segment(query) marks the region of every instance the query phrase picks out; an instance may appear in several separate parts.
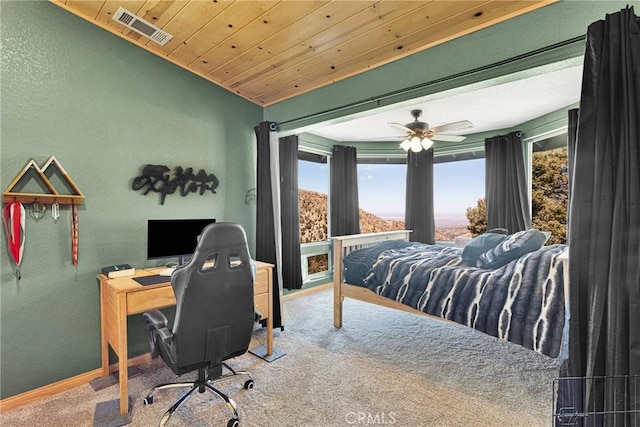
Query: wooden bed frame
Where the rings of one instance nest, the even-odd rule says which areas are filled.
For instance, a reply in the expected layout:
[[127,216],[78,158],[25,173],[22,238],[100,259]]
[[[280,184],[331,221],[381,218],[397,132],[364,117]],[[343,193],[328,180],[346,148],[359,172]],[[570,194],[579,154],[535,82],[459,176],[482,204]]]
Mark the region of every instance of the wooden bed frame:
[[[340,236],[332,237],[333,245],[333,264],[334,278],[333,282],[334,296],[334,328],[342,328],[342,316],[343,302],[345,297],[424,316],[455,323],[455,322],[414,309],[408,306],[380,295],[364,287],[350,284],[344,282],[344,267],[343,260],[346,255],[355,250],[373,246],[384,241],[400,239],[409,240],[410,230],[401,230],[385,232]],[[564,280],[565,310],[569,310],[568,301],[568,250],[560,256],[564,264]]]
[[[384,241],[401,239],[405,240],[409,240],[410,230],[399,230],[386,232],[351,235],[331,237],[333,242],[334,298],[334,327],[338,328],[342,328],[342,307],[345,296],[346,297],[428,317],[435,317],[388,298],[381,296],[370,290],[361,286],[349,284],[344,282],[344,267],[343,260],[346,255],[355,250],[373,246]],[[441,320],[446,320],[439,317],[437,318]]]

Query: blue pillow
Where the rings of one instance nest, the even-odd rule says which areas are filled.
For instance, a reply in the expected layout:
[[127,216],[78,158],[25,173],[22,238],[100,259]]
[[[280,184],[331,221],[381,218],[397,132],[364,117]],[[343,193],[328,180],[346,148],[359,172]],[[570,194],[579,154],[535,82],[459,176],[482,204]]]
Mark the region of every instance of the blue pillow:
[[507,235],[509,234],[508,230],[505,228],[493,228],[495,229],[488,230],[485,232],[492,233],[501,234],[506,236]]
[[541,248],[547,240],[547,236],[536,228],[518,232],[506,237],[500,244],[480,255],[477,260],[476,265],[478,267],[492,269],[500,267],[528,253],[533,252]]
[[465,245],[462,250],[462,259],[465,264],[471,266],[475,266],[477,261],[478,257],[487,251],[495,247],[507,238],[507,236],[501,234],[490,232],[486,232],[474,238],[467,243]]

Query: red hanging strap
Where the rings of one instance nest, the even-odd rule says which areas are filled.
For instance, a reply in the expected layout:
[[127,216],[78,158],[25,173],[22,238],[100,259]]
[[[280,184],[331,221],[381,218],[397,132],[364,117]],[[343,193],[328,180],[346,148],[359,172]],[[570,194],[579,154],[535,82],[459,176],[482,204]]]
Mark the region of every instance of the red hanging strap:
[[3,213],[3,219],[6,237],[8,245],[9,251],[16,264],[16,274],[18,279],[21,279],[20,268],[20,264],[23,256],[25,239],[25,211],[24,207],[20,202],[12,201],[5,206]]
[[71,229],[72,233],[71,240],[71,246],[72,262],[76,270],[77,275],[78,255],[78,218],[77,205],[72,203],[72,225]]

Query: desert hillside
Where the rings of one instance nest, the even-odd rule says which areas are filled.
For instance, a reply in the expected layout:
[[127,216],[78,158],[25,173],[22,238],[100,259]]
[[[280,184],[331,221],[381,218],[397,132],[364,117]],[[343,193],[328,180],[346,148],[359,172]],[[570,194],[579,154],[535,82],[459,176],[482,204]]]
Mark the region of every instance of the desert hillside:
[[[307,243],[327,240],[327,195],[307,190],[299,190],[299,203],[301,238],[301,243]],[[390,220],[386,220],[361,209],[360,216],[361,232],[366,233],[404,229],[404,221]],[[469,231],[464,227],[448,227],[446,228],[437,228],[435,238],[437,240],[452,241],[458,236],[470,236]]]
[[327,211],[328,213],[327,195],[307,190],[299,190],[299,202],[301,243],[307,243],[327,240]]

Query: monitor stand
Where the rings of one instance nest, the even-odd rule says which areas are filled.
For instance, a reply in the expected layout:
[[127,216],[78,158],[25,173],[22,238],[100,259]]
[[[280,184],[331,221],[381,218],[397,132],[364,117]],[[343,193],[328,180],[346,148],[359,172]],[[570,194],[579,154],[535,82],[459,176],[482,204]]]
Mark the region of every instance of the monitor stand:
[[193,258],[193,254],[189,254],[191,255],[183,255],[179,256],[178,265],[178,267],[181,267],[189,263],[192,258]]

